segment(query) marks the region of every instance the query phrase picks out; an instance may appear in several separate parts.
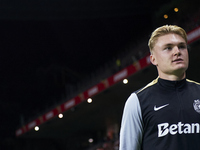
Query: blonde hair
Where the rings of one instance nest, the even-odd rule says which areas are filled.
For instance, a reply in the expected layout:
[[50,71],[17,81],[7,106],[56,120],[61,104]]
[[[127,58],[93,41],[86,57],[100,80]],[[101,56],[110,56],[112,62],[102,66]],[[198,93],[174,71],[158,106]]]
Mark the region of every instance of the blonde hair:
[[165,25],[163,26],[162,26],[158,28],[153,31],[149,40],[148,44],[151,54],[152,52],[152,51],[156,43],[158,38],[161,36],[171,33],[174,33],[180,35],[185,41],[187,44],[187,35],[184,29],[178,26],[174,25]]

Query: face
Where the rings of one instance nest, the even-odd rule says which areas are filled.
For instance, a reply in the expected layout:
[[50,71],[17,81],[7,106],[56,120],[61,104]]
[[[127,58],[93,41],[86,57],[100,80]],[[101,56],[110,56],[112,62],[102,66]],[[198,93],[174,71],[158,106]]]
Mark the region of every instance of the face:
[[184,39],[180,36],[176,34],[172,33],[170,33],[159,37],[153,49],[152,53],[150,57],[151,62],[157,67],[158,73],[160,77],[165,79],[169,79],[172,77],[177,77],[180,79],[185,78],[185,71],[187,70],[188,66],[188,55],[187,44]]

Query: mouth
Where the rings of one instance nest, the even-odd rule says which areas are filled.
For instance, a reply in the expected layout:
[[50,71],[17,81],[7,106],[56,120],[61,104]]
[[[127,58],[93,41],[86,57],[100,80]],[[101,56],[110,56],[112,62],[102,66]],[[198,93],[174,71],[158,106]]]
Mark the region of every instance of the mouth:
[[171,62],[183,62],[183,59],[179,58],[180,59],[176,59]]

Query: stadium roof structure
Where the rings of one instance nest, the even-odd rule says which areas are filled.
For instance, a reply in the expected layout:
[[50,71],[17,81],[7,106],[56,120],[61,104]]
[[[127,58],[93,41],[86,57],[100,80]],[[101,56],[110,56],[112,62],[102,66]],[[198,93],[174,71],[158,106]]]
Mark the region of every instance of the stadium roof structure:
[[[53,109],[40,116],[36,119],[30,122],[16,131],[16,136],[27,137],[58,137],[56,138],[75,136],[82,134],[89,138],[90,135],[94,132],[104,130],[110,125],[117,123],[118,125],[120,122],[124,104],[129,95],[134,91],[137,90],[149,82],[157,76],[156,68],[152,66],[149,59],[149,55],[148,55],[133,64],[125,68],[94,86],[83,92],[71,99],[59,105]],[[196,40],[200,39],[200,26],[188,32],[188,44],[193,44]],[[196,48],[195,53],[191,52],[191,69],[189,69],[189,72],[197,72],[196,67],[198,67],[198,57],[194,56],[200,53]],[[41,129],[39,131],[35,131],[33,127],[37,126]],[[122,83],[123,79],[129,79],[127,84]],[[198,82],[200,79],[195,77],[193,73],[188,75],[197,79]],[[61,120],[58,116],[61,112],[64,116]],[[91,103],[87,102],[88,98],[92,99]]]

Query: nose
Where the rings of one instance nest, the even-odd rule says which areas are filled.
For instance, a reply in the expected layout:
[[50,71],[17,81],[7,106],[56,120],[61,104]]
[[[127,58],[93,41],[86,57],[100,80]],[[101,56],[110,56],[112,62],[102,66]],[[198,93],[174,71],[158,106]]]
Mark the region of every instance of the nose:
[[173,52],[174,50],[174,56],[177,56],[175,55],[179,56],[181,54],[179,49],[178,46],[175,46]]

